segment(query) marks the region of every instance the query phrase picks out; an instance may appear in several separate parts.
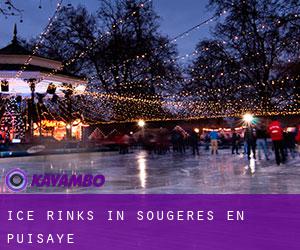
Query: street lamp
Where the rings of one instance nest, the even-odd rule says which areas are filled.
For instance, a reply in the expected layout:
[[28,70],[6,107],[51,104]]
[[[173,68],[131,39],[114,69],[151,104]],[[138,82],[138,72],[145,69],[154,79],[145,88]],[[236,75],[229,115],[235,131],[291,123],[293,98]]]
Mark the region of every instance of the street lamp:
[[145,130],[144,129],[145,125],[145,121],[143,120],[139,120],[138,122],[138,126],[141,128],[142,138],[146,137],[145,136]]
[[139,120],[138,122],[138,126],[142,128],[145,126],[145,121],[143,120]]
[[194,132],[198,134],[200,132],[199,128],[196,128],[195,127]]
[[248,124],[251,124],[252,123],[254,119],[253,115],[252,115],[248,113],[243,116],[243,120]]

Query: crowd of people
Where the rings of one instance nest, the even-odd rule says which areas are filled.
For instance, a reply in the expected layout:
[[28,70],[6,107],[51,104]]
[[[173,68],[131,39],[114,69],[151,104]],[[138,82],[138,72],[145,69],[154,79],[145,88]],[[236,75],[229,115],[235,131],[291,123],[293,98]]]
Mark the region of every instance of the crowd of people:
[[[190,151],[194,155],[200,155],[200,147],[202,146],[205,151],[209,151],[213,155],[217,155],[220,149],[230,149],[232,154],[238,154],[242,153],[250,159],[258,157],[259,161],[263,158],[268,161],[274,154],[277,165],[284,164],[289,157],[294,158],[300,155],[300,127],[299,123],[293,127],[283,127],[279,120],[274,119],[270,122],[256,121],[247,123],[242,127],[223,130],[213,126],[209,129],[205,129],[201,132],[199,128],[191,129],[184,129],[180,126],[175,126],[171,131],[165,128],[140,130],[136,135],[132,132],[129,134],[119,134],[110,140],[110,144],[114,144],[119,146],[120,154],[126,154],[130,152],[130,147],[142,147],[151,154],[157,154],[162,155],[172,151],[179,154],[184,154]],[[0,130],[0,151],[7,150],[9,143],[9,133],[5,130]]]
[[[269,160],[270,152],[268,142],[268,137],[272,142],[271,147],[274,152],[277,165],[284,164],[286,160],[289,155],[294,159],[300,152],[300,124],[296,130],[290,130],[287,128],[283,128],[281,124],[278,120],[273,120],[267,127],[264,125],[255,125],[254,123],[248,124],[245,129],[244,138],[244,151],[250,160],[251,154],[255,160],[256,158],[256,151],[258,154],[258,158],[261,159],[262,152],[266,160]],[[234,153],[234,145],[232,148],[232,153]]]
[[120,153],[128,153],[128,148],[132,144],[142,146],[151,154],[165,154],[172,151],[180,154],[184,154],[190,150],[193,155],[200,155],[200,146],[203,146],[204,150],[209,150],[212,155],[218,154],[220,148],[226,149],[230,149],[232,154],[238,154],[243,153],[250,161],[251,157],[260,159],[261,161],[263,157],[267,161],[271,159],[271,155],[275,155],[275,160],[278,165],[285,163],[288,157],[294,158],[300,155],[300,125],[294,129],[284,128],[278,120],[274,120],[268,124],[260,124],[250,123],[241,128],[225,132],[220,130],[215,127],[209,130],[204,131],[200,133],[199,129],[185,131],[182,127],[176,126],[170,133],[168,130],[161,128],[157,131],[153,132],[146,132],[143,137],[139,136],[137,140],[126,135],[120,146]]

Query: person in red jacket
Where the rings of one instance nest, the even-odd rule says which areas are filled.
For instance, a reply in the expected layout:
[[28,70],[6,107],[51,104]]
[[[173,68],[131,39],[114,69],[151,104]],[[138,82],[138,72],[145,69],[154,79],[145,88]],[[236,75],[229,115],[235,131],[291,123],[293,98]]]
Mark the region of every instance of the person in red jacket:
[[285,152],[284,154],[283,135],[283,130],[281,126],[280,122],[275,119],[269,124],[268,130],[274,146],[275,156],[277,165],[280,165],[280,163],[284,163],[286,161]]
[[4,129],[2,132],[0,129],[0,143],[5,144],[7,140],[7,134]]

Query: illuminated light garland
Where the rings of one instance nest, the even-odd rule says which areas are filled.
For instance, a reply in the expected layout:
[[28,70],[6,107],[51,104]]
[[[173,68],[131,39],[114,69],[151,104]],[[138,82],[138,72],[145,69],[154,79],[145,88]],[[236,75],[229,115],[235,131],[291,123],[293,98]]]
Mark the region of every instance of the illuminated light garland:
[[[285,114],[299,114],[299,109],[290,110],[285,108],[284,111],[267,111],[259,107],[261,105],[253,105],[253,101],[258,101],[251,99],[249,102],[249,107],[242,109],[238,105],[242,104],[244,105],[246,100],[238,100],[231,103],[223,103],[223,104],[211,102],[205,102],[200,106],[194,103],[191,103],[191,106],[199,112],[197,113],[206,113],[205,109],[210,111],[206,115],[196,116],[199,117],[219,117],[234,116],[238,113],[247,113],[250,109],[251,113],[264,115]],[[187,115],[181,115],[176,112],[175,116],[181,119],[186,119]],[[107,112],[107,110],[93,110],[97,113]],[[232,107],[238,106],[234,109],[227,112],[226,109]],[[225,110],[215,110],[216,105],[218,109],[224,107],[225,107]],[[91,108],[90,105],[86,107],[84,105],[81,110],[85,110],[85,108]],[[188,116],[190,116],[193,109],[188,111]],[[120,102],[128,101],[127,99],[123,100],[115,100]],[[149,119],[146,115],[143,119]],[[162,119],[166,119],[169,117],[159,118]],[[218,114],[212,114],[212,111]],[[141,109],[141,113],[145,112]],[[122,110],[125,116],[124,109]],[[131,101],[137,101],[132,99],[131,99]],[[281,108],[280,106],[274,108]],[[151,105],[148,101],[147,104]],[[213,103],[212,107],[210,103]],[[154,116],[151,113],[150,116]],[[110,102],[112,100],[107,100]],[[140,108],[145,108],[142,106]],[[130,121],[125,119],[123,120]],[[199,108],[202,110],[198,110]]]
[[[164,61],[165,63],[170,62],[175,62],[178,60],[183,60],[192,56],[194,56],[198,54],[199,52],[200,51],[196,50],[195,51],[189,54],[187,54],[183,56],[179,56],[175,59],[166,60]],[[125,64],[133,60],[132,58],[124,61],[120,64],[117,66],[113,66],[111,67],[107,70],[103,72],[103,74],[107,74],[109,71],[110,70],[114,69],[117,67],[125,66]],[[143,58],[148,54],[147,53],[140,55],[136,56],[135,60]],[[211,17],[213,18],[208,19],[204,24],[210,22],[208,21],[212,21],[215,17]],[[185,37],[185,33],[181,34],[183,35],[178,35],[178,37]],[[96,75],[89,79],[92,80],[97,77]],[[200,28],[201,24],[200,24],[194,27]],[[243,70],[240,70],[238,71],[234,73],[236,74],[242,71]],[[176,37],[174,40],[173,38],[170,42],[176,41]],[[221,16],[225,13],[222,13],[218,15]],[[255,56],[259,55],[259,53],[258,52],[256,55],[252,55]],[[299,44],[299,42],[297,42],[295,43]],[[168,45],[168,43],[167,43],[164,45]],[[223,43],[226,43],[224,40]],[[190,31],[186,31],[187,33]],[[162,48],[163,46],[159,47]],[[208,50],[208,48],[205,49]],[[217,14],[216,17],[218,16]],[[226,14],[226,11],[225,12]],[[290,62],[290,59],[289,60]]]
[[[206,119],[222,118],[227,117],[238,118],[242,117],[245,113],[241,112],[239,113],[233,114],[229,116],[220,115],[210,116],[196,116],[186,117],[166,118],[158,118],[150,119],[144,118],[142,119],[146,122],[155,122],[176,121],[188,121]],[[283,115],[281,116],[290,115],[299,115],[300,111],[296,112],[267,112],[263,113],[257,112],[253,113],[254,116],[262,117],[263,116],[274,116]],[[137,118],[139,119],[132,119],[121,121],[114,120],[110,121],[99,121],[92,123],[89,122],[90,125],[109,124],[117,124],[132,123],[136,123],[142,118]]]
[[[120,97],[116,97],[116,95],[112,95],[105,98],[117,99],[119,101],[130,101],[139,102],[143,102],[151,104],[162,104],[161,100],[153,103],[153,101],[145,99],[146,100],[142,100],[135,98],[128,97],[124,96]],[[232,104],[230,103],[220,104],[216,105],[217,107],[220,106],[230,107],[235,105],[235,104],[239,102],[236,102]],[[165,102],[163,103],[174,105],[180,104],[183,102]],[[285,113],[293,114],[297,113],[297,111],[293,111],[289,112],[287,112]],[[215,110],[214,106],[207,105],[210,109],[214,109]],[[270,114],[272,114],[273,113],[269,111],[265,111],[265,113]],[[241,85],[240,88],[247,86],[248,85]],[[218,92],[221,90],[210,90],[213,91]],[[191,106],[195,105],[194,103],[190,103]],[[195,107],[196,110],[199,106],[199,105]],[[245,100],[240,100],[240,102],[243,102]],[[263,83],[257,83],[260,84],[265,84]],[[205,118],[205,116],[201,116],[204,118]],[[131,84],[129,83],[124,83],[127,84]],[[171,96],[168,98],[172,98]],[[95,97],[98,98],[98,97],[99,96]],[[191,92],[194,93],[196,92]],[[101,98],[103,97],[102,95]],[[159,97],[161,98],[160,95]],[[177,105],[180,106],[182,105]],[[246,108],[245,111],[247,110]],[[193,78],[192,80],[194,80]],[[295,101],[297,101],[296,99]],[[221,117],[223,117],[222,115]],[[238,74],[238,71],[237,72]],[[274,82],[275,84],[275,81]],[[249,86],[250,88],[250,85]]]
[[[131,87],[132,89],[132,83],[127,82],[125,83],[121,83],[120,86],[124,86],[128,85],[130,89]],[[250,87],[250,85],[248,86],[243,85],[241,86],[233,87],[237,89],[238,89],[246,87]],[[241,72],[243,70],[241,69],[235,72],[231,72],[231,74],[237,74]],[[183,59],[190,56],[188,53],[187,55],[186,55],[182,57],[176,58],[179,59]],[[140,83],[142,84],[136,86],[140,87],[144,87],[146,85],[143,83],[144,84]],[[137,59],[143,58],[144,55],[140,55],[142,56],[137,56]],[[158,86],[165,86],[165,84],[163,83],[159,83]],[[191,54],[193,55],[198,54],[198,51],[196,51]],[[193,79],[188,79],[189,83],[190,82],[196,79],[195,78]],[[220,72],[221,76],[225,76],[225,74]],[[217,77],[216,75],[212,75],[211,78]],[[174,61],[176,59],[171,59],[173,60],[168,60],[170,61]],[[263,85],[265,83],[259,83]],[[157,78],[159,79],[160,77],[158,76]],[[185,78],[184,81],[187,81]],[[185,95],[188,95],[186,92]],[[152,82],[149,84],[153,84]],[[135,81],[134,84],[136,84]],[[93,76],[96,77],[98,76]],[[131,60],[130,58],[129,60]],[[251,68],[250,70],[252,70]],[[227,89],[226,91],[228,91]]]
[[57,3],[56,9],[52,17],[48,19],[49,21],[45,29],[39,36],[39,38],[37,42],[34,47],[32,54],[28,57],[20,71],[18,71],[15,77],[16,78],[20,78],[22,74],[26,69],[32,60],[34,55],[36,55],[41,45],[43,44],[45,37],[49,32],[54,22],[57,18],[57,14],[58,14],[62,7],[62,4],[64,0],[59,0],[58,5]]
[[[139,98],[135,97],[122,96],[113,94],[100,93],[96,92],[90,92],[84,95],[87,96],[91,96],[95,98],[96,99],[102,98],[106,98],[113,99],[121,101],[127,101],[140,102],[152,104],[159,104],[172,105],[188,103],[189,105],[193,105],[194,103],[189,100],[175,101],[156,100],[144,99]],[[202,102],[206,102],[204,99]],[[242,100],[243,99],[239,100],[242,101]]]
[[[126,89],[126,86],[132,87],[130,86],[134,85],[134,87],[146,87],[148,83],[150,86],[154,85],[158,87],[164,87],[166,83],[167,84],[176,84],[176,82],[172,81],[164,80],[164,84],[160,83],[152,82],[128,82],[120,83],[117,85]],[[266,84],[263,82],[258,82],[254,84],[252,83],[244,83],[236,85],[231,85],[226,88],[228,89],[222,89],[222,91],[228,91],[232,89],[249,88]],[[294,81],[298,81],[300,79],[298,75],[298,77],[291,78],[288,76],[284,78],[286,79],[277,80],[273,79],[274,80],[268,80],[268,83],[272,83],[270,84],[274,85],[277,83],[285,83],[285,80],[289,80],[290,82]],[[175,97],[188,94],[194,94],[199,92],[195,91],[189,92],[185,90],[183,94],[179,94],[181,93],[171,96],[167,96],[169,97]],[[195,77],[191,79],[182,79],[183,82],[188,83],[192,83],[195,81]],[[158,77],[150,78],[149,76],[149,80],[154,81],[152,80],[157,80],[164,79],[160,76],[156,76]],[[209,92],[212,91],[218,92],[221,91],[219,88],[209,90]],[[214,80],[212,79],[201,79],[202,81],[207,80]],[[202,94],[206,94],[204,93],[202,92]],[[144,79],[147,80],[147,78]],[[227,73],[230,74],[232,73]]]
[[[52,116],[53,120],[56,120],[55,116],[51,113],[51,110],[47,107],[48,106],[44,104],[44,106],[46,109],[48,114],[50,114]],[[56,112],[55,111],[55,115],[63,121],[67,123],[67,121],[61,116]],[[53,107],[53,105],[50,106]]]
[[[214,89],[208,89],[205,91],[182,91],[182,92],[175,95],[152,95],[153,98],[165,99],[168,98],[175,99],[185,97],[190,97],[195,98],[196,94],[198,98],[206,96],[208,94],[219,94],[232,93],[232,91],[237,91],[241,89],[250,88],[265,84],[265,83],[258,82],[255,84],[251,84],[247,85],[247,83],[243,83],[241,84],[228,86],[227,89],[216,88]],[[110,96],[108,95],[113,96],[111,94],[101,93],[89,91],[87,91],[82,95],[93,95],[99,97]],[[273,84],[274,86],[277,82],[282,84],[286,83],[285,80],[281,79],[282,80],[269,80],[268,82]],[[132,98],[138,98],[133,93],[131,97],[125,96],[121,96],[116,94],[114,94],[114,98],[117,98],[118,95],[121,99]],[[289,83],[293,81],[295,81],[299,80],[299,77],[291,78],[286,76],[286,80],[289,80]],[[145,87],[144,83],[141,87]],[[294,89],[297,87],[295,86],[292,88]],[[149,102],[154,102],[151,100],[149,100]],[[174,102],[170,102],[168,103],[172,103]],[[128,83],[131,84],[133,83]]]
[[[191,79],[182,79],[183,82],[188,83],[192,82],[196,79],[207,80],[212,80],[215,78],[220,77],[220,76],[225,78],[228,75],[232,75],[239,74],[244,71],[247,70],[249,74],[249,71],[254,71],[259,70],[262,68],[260,67],[255,68],[253,67],[249,67],[251,68],[245,67],[240,68],[240,69],[233,72],[229,72],[225,74],[222,72],[219,74],[214,74],[209,77],[211,78],[207,78],[207,76],[204,78],[200,76],[198,79],[198,77],[194,77]],[[175,82],[173,81],[167,81],[164,83],[154,83],[156,86],[165,87],[167,87],[165,85],[166,83],[170,83],[172,84]],[[130,82],[125,82],[127,83],[119,83],[118,86],[123,86],[121,87],[128,85],[130,89],[133,86],[129,86],[133,83],[134,83],[136,87],[136,82],[128,83]],[[150,69],[154,67],[156,65],[152,65],[154,66],[144,68],[144,70]],[[97,75],[93,75],[95,76],[90,77],[90,80],[97,78]],[[163,79],[163,77],[159,76],[158,76],[154,78],[157,79]],[[144,87],[145,85],[146,84],[141,85],[141,83],[138,87]],[[150,84],[152,85],[153,83],[153,77],[151,80],[152,80]],[[202,67],[207,67],[209,66],[202,65]],[[264,85],[264,83],[260,83],[263,85]],[[150,76],[149,79],[150,80]]]
[[[218,113],[220,117],[231,115],[235,112],[242,112],[240,107],[234,109],[229,112],[219,111],[215,109],[216,105],[218,109],[221,107],[225,107],[225,110],[238,105],[245,102],[245,100],[238,100],[240,101],[235,101],[232,103],[226,103],[222,104],[218,103],[211,106],[211,104],[207,102],[203,102],[203,103],[200,107],[199,103],[190,103],[190,107],[184,107],[189,109],[188,113],[195,113],[194,109],[197,109],[196,113],[203,113],[207,112],[205,110],[209,109],[209,111],[206,116],[207,117],[213,117],[212,112]],[[242,110],[243,113],[247,112],[250,110],[253,114],[253,110],[263,110],[265,109],[254,106],[250,103],[251,108],[246,108]],[[140,113],[144,113],[145,106],[144,105],[149,105],[152,103],[147,102],[146,104],[144,103],[143,102],[143,106],[138,107],[140,111],[136,116],[140,116]],[[105,108],[101,110],[100,111],[97,107],[94,112],[96,113],[107,113],[108,110]],[[84,106],[86,105],[80,105],[83,107],[80,109],[82,113],[82,111],[90,109],[92,105],[88,104],[90,105]],[[294,114],[298,112],[299,114],[299,110],[295,109],[294,111],[289,111],[285,109],[286,110],[282,113],[287,113]],[[124,101],[129,101],[122,99],[124,100],[114,100],[119,102],[121,101],[123,106],[124,106]],[[266,113],[270,111],[268,111],[259,111],[262,113]],[[112,103],[112,99],[108,99],[108,102]],[[179,116],[178,112],[177,111],[174,115]],[[257,100],[250,99],[251,103],[252,102]],[[122,113],[127,113],[124,111],[122,108]],[[133,105],[137,106],[137,102]],[[150,106],[152,110],[153,110],[153,106]],[[278,107],[274,107],[277,108],[281,108],[280,106]],[[80,110],[74,110],[77,112]],[[147,117],[146,115],[145,120]],[[158,108],[160,108],[159,105]],[[181,117],[184,118],[184,116]],[[136,101],[138,100],[133,100]],[[182,105],[177,105],[180,106]],[[152,116],[154,115],[149,115]]]
[[[198,29],[203,25],[207,24],[212,21],[218,17],[222,16],[222,15],[226,14],[226,11],[224,11],[219,14],[215,14],[215,15],[185,31],[176,36],[169,41],[160,46],[159,47],[160,50],[170,44],[168,43],[177,42],[179,38],[184,38],[187,36],[192,32]],[[109,73],[109,71],[114,69],[117,67],[123,66],[123,68],[125,64],[129,62],[141,59],[144,59],[148,54],[149,53],[144,53],[140,55],[138,55],[134,58],[132,58],[125,60],[120,64],[117,66],[112,66],[108,69],[101,73],[105,74]],[[173,62],[177,61],[174,59],[170,59],[172,60],[165,60],[164,63],[169,62]],[[178,58],[176,59],[184,58],[189,56],[189,54],[188,54],[184,56],[178,56]],[[192,53],[190,54],[199,53],[195,51]],[[154,52],[157,50],[159,49],[155,49]]]
[[[99,40],[95,39],[94,38],[94,43],[86,47],[86,50],[81,52],[79,55],[77,55],[73,58],[62,64],[62,66],[58,69],[53,70],[53,71],[46,76],[47,77],[48,77],[55,74],[66,66],[68,66],[75,62],[77,60],[87,55],[87,53],[93,49],[99,42]],[[131,15],[123,19],[118,20],[114,26],[112,27],[113,29],[117,27],[117,24],[121,24],[125,22],[132,16],[136,14],[136,11],[133,11]],[[99,39],[100,39],[100,41],[107,36],[109,36],[111,33],[108,31],[104,33],[106,34],[101,35]],[[152,0],[148,0],[144,2],[139,4],[139,7],[143,8],[146,3],[151,2],[152,2]]]
[[[229,102],[219,103],[202,101],[198,102],[192,101],[175,101],[153,100],[137,98],[134,98],[126,96],[120,96],[113,94],[103,94],[96,92],[98,93],[87,93],[82,96],[91,96],[98,101],[99,97],[103,103],[105,99],[113,103],[109,105],[116,105],[111,101],[117,102],[124,106],[123,104],[126,103],[134,102],[136,107],[141,111],[133,116],[139,117],[140,113],[145,113],[143,118],[148,119],[154,116],[152,113],[153,107],[151,106],[151,111],[148,115],[144,112],[150,112],[144,109],[148,105],[157,105],[161,106],[166,105],[170,105],[173,107],[177,107],[187,109],[183,111],[177,110],[172,114],[183,119],[190,117],[194,113],[201,113],[206,115],[200,115],[196,117],[222,117],[231,116],[237,113],[244,113],[250,110],[252,113],[268,115],[277,114],[299,114],[299,108],[291,106],[293,102],[297,102],[297,94],[295,98],[280,100],[277,101],[284,101],[287,107],[283,108],[279,105],[274,105],[274,110],[278,110],[283,109],[283,111],[278,111],[264,110],[264,108],[261,104],[261,100],[254,97],[249,101],[241,99]],[[100,112],[106,112],[107,114],[107,109],[97,110],[93,110],[96,114]],[[81,111],[91,107],[83,105],[80,106],[82,107],[78,107]],[[169,114],[161,114],[161,116],[166,116],[162,119],[167,119]],[[130,113],[126,114],[126,111],[122,110],[124,116],[130,115]],[[248,105],[250,106],[241,110],[241,105],[245,107]],[[157,110],[155,107],[155,112],[160,112],[159,106]],[[286,80],[291,80],[292,78],[287,77]],[[282,79],[277,82],[284,82]],[[287,103],[292,103],[289,107]],[[139,103],[144,104],[141,107]],[[125,116],[124,119],[124,120],[128,121]],[[246,106],[245,102],[249,103]],[[274,84],[276,82],[273,80]],[[258,102],[255,106],[254,104]],[[58,108],[61,109],[62,107]]]
[[[178,35],[170,41],[166,43],[162,46],[159,47],[162,48],[166,46],[171,42],[175,42],[180,38],[182,38],[186,36],[191,32],[195,30],[200,28],[203,25],[208,23],[212,21],[217,17],[221,16],[227,12],[225,11],[224,10],[221,14],[217,14],[210,18],[193,27],[182,33]],[[45,77],[48,77],[55,74],[60,70],[62,70],[64,66],[68,66],[75,62],[78,59],[86,55],[90,50],[94,48],[94,46],[100,41],[95,40],[95,44],[91,45],[86,51],[80,53],[79,56],[71,59],[67,62],[63,64],[61,68],[53,70],[53,72],[52,72]],[[136,56],[136,60],[142,58],[143,58],[148,54],[146,53],[139,56]],[[110,35],[110,32],[106,32],[104,35],[100,36],[100,39],[104,38],[105,36]],[[143,7],[146,2],[151,2],[151,0],[148,0],[140,5],[140,7]],[[127,20],[125,20],[120,19],[116,24],[121,23],[120,24]],[[125,61],[124,60],[123,65],[127,62],[132,60],[133,59],[129,59]],[[132,12],[131,16],[135,14],[137,12]],[[114,66],[109,69],[109,70],[115,68],[115,66]],[[170,62],[174,62],[174,60],[170,60]],[[108,70],[102,73],[105,74],[105,72],[108,72]]]

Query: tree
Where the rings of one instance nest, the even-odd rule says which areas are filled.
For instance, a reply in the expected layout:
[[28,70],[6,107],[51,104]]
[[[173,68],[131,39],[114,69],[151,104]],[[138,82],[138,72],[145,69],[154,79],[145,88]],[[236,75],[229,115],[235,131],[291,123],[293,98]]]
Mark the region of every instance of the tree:
[[186,93],[193,93],[195,103],[199,101],[205,104],[202,109],[198,109],[198,115],[206,115],[208,116],[212,114],[217,115],[226,114],[223,112],[227,102],[234,101],[237,96],[236,88],[237,88],[240,81],[239,76],[236,72],[239,72],[239,65],[236,64],[233,57],[226,51],[224,44],[217,40],[206,40],[199,43],[196,48],[197,53],[197,57],[193,62],[193,66],[188,70],[191,77],[190,82],[185,88]]
[[[175,59],[177,54],[175,46],[170,43],[169,39],[159,33],[158,17],[154,11],[151,3],[134,0],[119,0],[115,1],[103,1],[96,14],[90,14],[83,6],[73,7],[64,7],[46,38],[41,53],[46,56],[55,57],[65,62],[65,69],[73,73],[90,77],[90,84],[87,95],[91,92],[106,93],[115,96],[109,99],[114,102],[114,111],[118,120],[140,118],[139,113],[148,113],[152,117],[157,111],[160,115],[163,111],[159,102],[161,98],[157,95],[162,91],[174,91],[174,85],[181,80],[181,73]],[[127,100],[138,99],[134,101],[134,105]]]
[[[104,3],[98,12],[98,17],[102,22],[102,29],[109,31],[111,35],[106,41],[106,46],[99,51],[97,63],[101,70],[97,75],[106,90],[132,94],[139,94],[143,93],[147,95],[154,94],[157,88],[164,85],[164,81],[178,80],[180,73],[177,65],[173,60],[177,54],[174,45],[170,44],[168,38],[161,35],[158,31],[158,17],[154,11],[151,2],[144,3],[134,0],[120,0],[113,3],[110,1],[104,1]],[[113,80],[111,85],[111,78]]]
[[[287,105],[286,98],[289,98],[296,83],[286,79],[286,75],[279,71],[280,65],[290,61],[296,60],[299,55],[299,33],[300,17],[299,12],[300,0],[245,0],[241,1],[233,0],[210,0],[210,6],[217,14],[226,10],[227,15],[218,22],[213,32],[213,41],[203,41],[199,43],[197,48],[200,52],[197,59],[191,64],[191,74],[193,85],[203,91],[203,87],[210,85],[209,87],[214,94],[209,96],[214,97],[217,88],[221,88],[221,93],[227,94],[229,101],[233,97],[237,100],[233,102],[235,106],[240,105],[239,109],[245,106],[251,107],[256,106],[257,111],[268,111],[283,108]],[[215,98],[215,102],[223,102],[222,98]],[[199,68],[199,64],[204,66]]]
[[25,125],[22,116],[20,105],[20,103],[18,103],[17,99],[12,98],[6,101],[5,111],[2,117],[1,118],[0,123],[1,131],[6,131],[7,140],[10,140],[11,133],[13,133],[14,139],[18,139],[23,140],[25,137]]
[[[49,32],[45,36],[43,42],[43,46],[41,46],[38,52],[41,55],[46,57],[64,62],[64,70],[77,75],[81,75],[84,70],[83,65],[85,60],[81,59],[80,54],[88,51],[88,47],[92,46],[95,41],[98,34],[95,17],[88,12],[84,7],[80,5],[76,8],[69,6],[63,6],[57,15],[57,19],[53,23]],[[30,41],[31,47],[34,47],[34,45],[39,38]],[[72,58],[75,62],[70,62]]]
[[21,16],[22,12],[22,10],[21,10],[15,5],[15,1],[9,0],[1,0],[0,3],[0,14],[6,17],[7,18],[9,16]]

